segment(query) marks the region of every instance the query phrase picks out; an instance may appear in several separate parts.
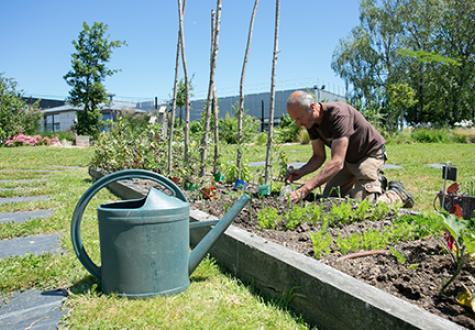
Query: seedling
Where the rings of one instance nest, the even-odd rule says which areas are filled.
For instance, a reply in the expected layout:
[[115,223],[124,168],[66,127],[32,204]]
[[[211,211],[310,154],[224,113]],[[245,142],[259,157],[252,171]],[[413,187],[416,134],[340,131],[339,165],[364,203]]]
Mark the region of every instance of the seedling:
[[332,243],[332,236],[325,230],[321,230],[309,235],[313,245],[314,256],[316,259],[320,259],[323,255],[326,255],[330,253],[330,247]]
[[396,260],[398,264],[405,264],[407,260],[406,256],[401,252],[396,249],[397,248],[391,247],[389,249],[391,254]]
[[258,212],[257,217],[258,226],[262,229],[274,229],[278,226],[277,225],[281,220],[277,209],[269,207],[265,207],[265,208]]
[[460,219],[451,214],[443,213],[439,213],[447,230],[444,236],[447,243],[447,249],[450,255],[455,268],[455,270],[452,276],[442,287],[440,291],[441,295],[445,291],[450,284],[454,282],[454,281],[460,273],[464,265],[470,258],[471,254],[475,254],[475,235],[472,228],[470,231],[470,222],[466,220]]

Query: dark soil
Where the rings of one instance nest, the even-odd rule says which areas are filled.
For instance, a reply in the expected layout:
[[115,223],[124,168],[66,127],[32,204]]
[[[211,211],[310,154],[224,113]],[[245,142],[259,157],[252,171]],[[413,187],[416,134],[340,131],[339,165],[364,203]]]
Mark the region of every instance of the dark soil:
[[[443,296],[438,295],[442,285],[450,276],[455,271],[450,257],[443,247],[443,241],[430,237],[421,240],[408,242],[400,242],[394,247],[405,256],[406,260],[404,264],[400,264],[391,253],[383,251],[379,254],[351,259],[345,258],[338,252],[332,251],[330,255],[322,257],[320,261],[365,282],[421,307],[433,313],[453,321],[470,329],[475,329],[475,316],[472,311],[457,304],[454,297],[463,290],[462,283],[473,290],[475,289],[475,267],[473,263],[466,265],[457,279],[446,291]],[[308,256],[313,256],[313,249],[309,234],[317,229],[313,225],[305,223],[299,225],[294,231],[286,230],[283,225],[275,230],[263,230],[257,227],[257,211],[266,206],[274,207],[282,211],[286,210],[287,204],[283,201],[276,198],[253,199],[251,206],[246,207],[234,221],[234,224],[243,229],[302,253]],[[192,203],[194,207],[219,217],[223,215],[225,210],[239,197],[235,193],[222,193],[220,200],[196,200]],[[391,214],[386,220],[372,221],[367,220],[351,224],[338,229],[329,228],[329,232],[336,236],[338,231],[342,230],[346,233],[361,232],[371,229],[380,229],[391,224]],[[338,203],[338,200],[324,201],[330,209],[331,203]]]

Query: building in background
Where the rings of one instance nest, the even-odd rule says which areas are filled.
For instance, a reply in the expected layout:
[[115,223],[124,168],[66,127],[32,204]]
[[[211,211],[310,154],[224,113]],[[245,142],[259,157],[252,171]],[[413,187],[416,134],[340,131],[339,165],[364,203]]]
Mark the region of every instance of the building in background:
[[[296,90],[305,90],[315,94],[319,101],[325,102],[334,101],[345,101],[345,97],[328,91],[324,90],[325,86],[317,87],[293,89],[276,91],[275,100],[275,122],[278,123],[283,115],[286,114],[286,102],[289,95]],[[270,92],[250,94],[245,96],[245,113],[258,118],[262,122],[267,123],[269,110],[270,98]],[[233,107],[237,108],[239,104],[239,96],[232,96],[219,98],[219,114],[220,118],[224,118],[226,114],[233,115],[234,112]],[[191,102],[191,120],[199,120],[201,117],[201,113],[205,108],[207,100],[196,100]]]
[[[82,111],[84,109],[67,103],[61,106],[41,110],[43,117],[40,124],[42,131],[52,132],[71,131],[77,120],[77,111]],[[132,114],[139,113],[145,113],[146,111],[142,109],[138,109],[136,102],[116,101],[112,101],[111,103],[100,106],[102,116],[101,120],[116,120],[119,114],[128,113]]]

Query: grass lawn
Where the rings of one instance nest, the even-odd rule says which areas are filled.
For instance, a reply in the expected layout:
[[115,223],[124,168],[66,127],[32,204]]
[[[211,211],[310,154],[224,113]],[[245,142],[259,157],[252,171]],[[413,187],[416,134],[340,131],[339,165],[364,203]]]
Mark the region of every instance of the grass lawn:
[[[62,149],[50,147],[22,147],[18,148],[0,148],[0,180],[11,179],[44,179],[38,182],[21,184],[16,195],[9,190],[0,190],[0,197],[11,197],[19,194],[32,195],[48,194],[51,198],[47,201],[22,203],[0,204],[0,212],[40,209],[55,209],[54,215],[47,219],[37,220],[16,224],[0,224],[0,239],[54,232],[62,233],[63,254],[52,255],[13,257],[0,260],[0,295],[6,295],[13,291],[35,287],[44,289],[69,288],[70,295],[66,302],[67,312],[61,326],[67,328],[152,328],[181,329],[185,328],[204,329],[212,328],[245,329],[265,328],[274,329],[306,329],[305,323],[292,315],[277,304],[263,299],[238,280],[222,273],[211,259],[205,259],[191,277],[191,285],[183,294],[169,297],[159,297],[143,300],[132,300],[102,295],[96,282],[79,263],[73,252],[69,237],[70,219],[77,200],[90,184],[87,168],[93,149]],[[83,219],[83,241],[93,259],[98,262],[99,257],[97,224],[95,210],[98,204],[114,198],[104,190],[91,201]],[[53,170],[53,172],[23,172],[22,169]],[[0,182],[0,188],[16,187],[10,183]]]
[[[7,212],[50,208],[56,211],[50,219],[36,220],[18,224],[0,224],[0,239],[54,232],[61,232],[64,253],[56,255],[14,257],[0,260],[0,293],[4,295],[15,290],[34,287],[51,289],[61,287],[70,289],[70,296],[66,302],[68,310],[62,325],[68,328],[225,328],[240,329],[271,328],[285,329],[306,328],[305,323],[281,308],[279,304],[264,300],[236,279],[222,273],[211,259],[205,259],[192,276],[190,288],[182,294],[170,297],[158,297],[145,300],[129,300],[101,294],[97,283],[80,264],[73,253],[69,237],[69,226],[72,213],[78,199],[90,185],[87,165],[93,153],[93,149],[66,149],[50,147],[22,147],[18,148],[0,148],[0,180],[11,179],[35,179],[34,183],[22,183],[20,187],[10,183],[0,182],[0,188],[19,188],[15,192],[0,189],[0,197],[9,197],[19,195],[49,195],[51,200],[22,203],[0,204],[0,212]],[[400,165],[403,169],[386,171],[389,180],[401,180],[415,196],[417,209],[430,210],[433,198],[442,185],[441,170],[432,168],[425,164],[450,162],[458,167],[459,182],[475,176],[475,144],[414,144],[410,145],[388,145],[389,163]],[[83,242],[95,261],[99,260],[97,224],[95,210],[100,203],[114,198],[104,189],[90,203],[83,220]],[[305,162],[310,157],[311,147],[307,145],[286,145],[279,147],[287,153],[290,162]],[[265,146],[255,146],[246,148],[245,155],[246,161],[263,161],[265,157]],[[235,146],[226,146],[223,150],[223,160],[234,160]],[[52,170],[52,172],[28,172],[21,169]]]

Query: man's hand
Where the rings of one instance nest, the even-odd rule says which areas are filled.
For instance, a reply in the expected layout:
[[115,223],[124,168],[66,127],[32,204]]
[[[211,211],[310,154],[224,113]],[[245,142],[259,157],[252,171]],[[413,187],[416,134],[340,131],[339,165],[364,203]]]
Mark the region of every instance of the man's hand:
[[287,173],[286,180],[287,181],[291,183],[292,182],[296,180],[297,180],[303,176],[299,170],[297,169],[289,169]]
[[291,200],[293,203],[297,203],[308,195],[310,191],[304,186],[302,186],[302,187],[296,190],[291,192],[290,195]]

